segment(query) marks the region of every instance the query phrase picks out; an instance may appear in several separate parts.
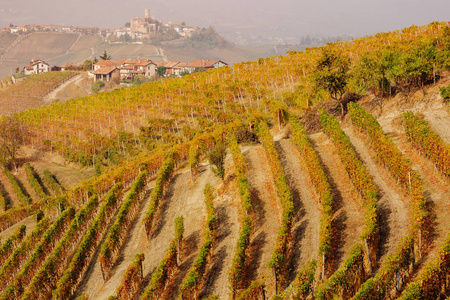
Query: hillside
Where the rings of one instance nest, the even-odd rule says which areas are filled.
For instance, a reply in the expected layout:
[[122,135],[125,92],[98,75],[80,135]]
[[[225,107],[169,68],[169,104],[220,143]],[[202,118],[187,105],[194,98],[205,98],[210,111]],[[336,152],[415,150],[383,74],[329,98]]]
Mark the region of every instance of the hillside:
[[116,60],[133,57],[138,57],[150,59],[154,61],[190,61],[194,59],[219,59],[231,64],[243,61],[254,60],[259,58],[283,53],[288,50],[295,49],[277,49],[272,46],[237,46],[230,44],[223,48],[199,48],[190,49],[170,46],[169,44],[158,47],[148,44],[109,44],[99,37],[91,35],[82,35],[75,33],[34,32],[29,34],[20,35],[5,33],[0,33],[0,78],[8,76],[15,72],[17,67],[22,68],[27,65],[31,59],[36,58],[42,59],[48,62],[50,66],[67,64],[71,62],[79,64],[88,59],[98,58],[105,50]]
[[[13,241],[1,257],[0,280],[0,299],[106,299],[217,299],[268,299],[302,299],[312,296],[321,299],[431,299],[450,294],[445,278],[449,275],[450,213],[448,209],[450,162],[449,112],[445,92],[449,88],[450,28],[448,23],[433,23],[422,27],[413,26],[402,30],[277,56],[171,79],[164,80],[25,110],[7,121],[17,121],[26,133],[22,154],[0,178],[1,238]],[[27,224],[25,235],[17,230],[19,224]]]

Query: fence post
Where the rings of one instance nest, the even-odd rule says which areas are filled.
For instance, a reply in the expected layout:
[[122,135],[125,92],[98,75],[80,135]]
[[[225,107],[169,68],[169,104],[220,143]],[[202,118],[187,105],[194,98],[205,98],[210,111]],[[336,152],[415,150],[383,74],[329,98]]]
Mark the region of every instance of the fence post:
[[370,274],[372,275],[373,272],[372,265],[370,257],[369,247],[368,246],[367,239],[364,239],[366,249],[367,253],[367,255],[369,266]]
[[278,294],[277,289],[277,279],[275,266],[272,267],[272,268],[274,279],[274,283],[275,295],[277,295]]

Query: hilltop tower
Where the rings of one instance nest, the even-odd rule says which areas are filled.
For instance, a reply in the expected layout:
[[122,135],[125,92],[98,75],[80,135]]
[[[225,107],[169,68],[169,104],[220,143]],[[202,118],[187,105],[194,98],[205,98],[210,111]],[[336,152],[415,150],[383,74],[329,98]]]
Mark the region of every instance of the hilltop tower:
[[150,10],[149,9],[145,9],[145,18],[148,19],[150,18]]

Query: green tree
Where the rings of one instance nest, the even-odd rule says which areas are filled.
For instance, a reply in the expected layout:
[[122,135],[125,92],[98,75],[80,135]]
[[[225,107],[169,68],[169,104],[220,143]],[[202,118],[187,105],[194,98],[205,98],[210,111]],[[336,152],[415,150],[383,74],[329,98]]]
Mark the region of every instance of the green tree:
[[222,142],[217,142],[214,147],[210,152],[208,156],[209,161],[212,166],[212,170],[215,175],[215,176],[219,177],[223,180],[224,179],[225,171],[225,166],[224,168],[226,153],[226,147],[224,143]]
[[93,61],[91,60],[86,59],[83,64],[83,70],[85,70],[85,71],[93,69]]
[[121,42],[127,42],[127,43],[132,41],[134,39],[127,33],[125,34],[120,36],[118,40]]
[[141,74],[134,76],[133,84],[138,86],[146,82],[148,82],[148,78]]
[[342,115],[344,114],[344,104],[341,100],[346,91],[349,77],[348,75],[350,64],[350,59],[329,46],[322,49],[322,55],[319,59],[314,72],[313,78],[317,87],[324,89],[330,93],[331,97],[340,103]]
[[97,81],[93,83],[91,87],[92,92],[97,93],[99,92],[101,88],[105,86],[104,82],[102,81]]
[[99,59],[106,60],[111,60],[111,56],[107,54],[107,52],[105,49],[103,55],[99,56],[101,58]]
[[163,77],[165,75],[166,71],[166,67],[162,66],[158,66],[156,70],[156,72],[159,77]]
[[27,134],[23,124],[17,117],[13,116],[10,116],[0,119],[0,164],[4,166],[4,167],[8,167],[12,164],[16,169],[17,165],[17,156],[21,147],[24,143],[25,138]]

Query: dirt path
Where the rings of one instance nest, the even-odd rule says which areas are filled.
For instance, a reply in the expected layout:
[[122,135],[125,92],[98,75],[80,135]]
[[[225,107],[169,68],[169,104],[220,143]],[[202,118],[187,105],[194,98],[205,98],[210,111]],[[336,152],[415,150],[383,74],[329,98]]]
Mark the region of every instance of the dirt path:
[[56,99],[57,94],[64,89],[69,85],[78,81],[82,79],[82,74],[78,74],[80,75],[77,75],[68,80],[53,90],[43,98],[44,103],[47,103],[52,101]]
[[30,216],[0,232],[0,244],[4,241],[15,232],[16,229],[23,225],[27,226],[26,227],[26,235],[30,234],[36,225],[36,217],[34,216]]
[[92,299],[106,299],[113,294],[115,289],[122,279],[123,273],[133,258],[135,254],[142,252],[145,254],[144,269],[145,285],[147,284],[153,271],[162,259],[174,235],[174,221],[176,217],[183,215],[185,219],[184,221],[186,246],[185,257],[183,257],[182,269],[188,269],[194,260],[201,241],[201,233],[205,210],[204,204],[203,193],[204,186],[210,182],[214,187],[220,180],[214,177],[208,166],[202,166],[201,172],[193,185],[191,183],[190,174],[188,170],[183,170],[175,176],[166,199],[162,202],[162,209],[159,218],[161,221],[156,231],[155,237],[147,244],[145,234],[145,230],[142,224],[142,220],[148,207],[149,197],[147,196],[140,208],[138,215],[138,220],[131,229],[130,233],[130,237],[122,250],[122,254],[111,278],[104,285],[101,275],[99,264],[96,261],[94,269],[88,277],[84,281],[78,290],[77,295],[84,293],[88,293]]
[[450,204],[448,200],[450,197],[450,186],[448,180],[445,179],[435,167],[432,161],[420,155],[418,151],[415,150],[407,140],[406,136],[402,130],[398,129],[394,132],[385,131],[392,136],[394,141],[402,152],[413,162],[413,167],[418,173],[422,181],[424,188],[424,195],[432,210],[432,214],[437,218],[434,221],[434,233],[431,246],[429,250],[430,252],[436,250],[442,243],[450,230]]
[[[24,168],[19,168],[17,173],[13,171],[10,172],[16,179],[24,192],[30,196],[33,202],[36,202],[38,199],[34,191],[31,187],[26,176]],[[21,201],[16,194],[10,181],[2,172],[0,176],[0,180],[8,195],[10,201],[8,208],[18,207],[22,205]]]
[[236,186],[237,182],[234,173],[234,164],[231,155],[228,155],[225,162],[226,166],[225,180],[225,184],[220,184],[216,190],[217,195],[214,201],[218,226],[215,244],[213,260],[209,266],[205,279],[204,288],[199,298],[205,298],[209,295],[219,295],[220,299],[228,299],[230,292],[228,278],[228,270],[232,264],[237,240],[240,232],[239,215],[238,208],[240,205],[239,193]]
[[446,109],[438,109],[436,110],[429,110],[422,112],[425,116],[425,120],[430,123],[431,129],[440,135],[440,136],[445,142],[450,144],[450,115]]
[[248,278],[249,282],[263,275],[270,275],[271,273],[267,265],[271,258],[281,220],[281,207],[271,171],[266,155],[265,151],[262,145],[254,147],[244,147],[243,152],[247,166],[247,174],[251,190],[254,209],[254,223],[253,221],[254,230],[252,234],[250,246],[253,252],[249,262]]
[[36,150],[29,147],[22,147],[23,156],[20,159],[24,162],[29,162],[42,178],[43,171],[46,170],[50,171],[65,188],[72,188],[76,186],[81,182],[95,175],[95,170],[91,167],[83,167],[74,163],[67,162],[66,159],[55,152],[45,152]]
[[157,56],[160,56],[163,60],[165,62],[169,61],[167,57],[164,52],[164,49],[162,47],[158,47],[160,48],[157,48],[157,52],[158,52]]
[[368,142],[363,142],[358,135],[354,133],[354,129],[351,125],[350,127],[342,128],[349,138],[353,146],[369,172],[371,174],[379,192],[378,208],[380,227],[380,250],[378,254],[378,261],[382,262],[385,257],[393,253],[404,235],[405,235],[408,228],[410,215],[409,210],[409,200],[402,191],[400,187],[395,184],[396,180],[391,176],[387,170],[375,163],[375,152],[369,148]]
[[295,209],[295,213],[292,231],[293,241],[290,246],[292,251],[289,259],[290,271],[287,282],[291,282],[295,277],[298,271],[312,259],[317,259],[318,252],[320,241],[320,225],[321,213],[317,201],[310,188],[308,181],[307,168],[299,153],[290,140],[283,139],[275,143],[292,194]]
[[4,195],[7,202],[7,208],[10,209],[10,208],[19,206],[19,200],[13,189],[13,188],[9,180],[3,172],[0,172],[0,188],[3,189]]
[[333,227],[336,229],[335,234],[337,234],[336,238],[335,249],[333,249],[335,266],[326,271],[327,276],[331,275],[347,257],[351,249],[356,243],[360,242],[360,237],[363,227],[363,214],[361,205],[362,201],[346,172],[335,147],[331,140],[323,133],[319,133],[310,136],[313,146],[318,153],[320,158],[325,166],[325,170],[328,174],[330,179],[330,183],[335,193],[335,198],[336,206],[333,221]]

